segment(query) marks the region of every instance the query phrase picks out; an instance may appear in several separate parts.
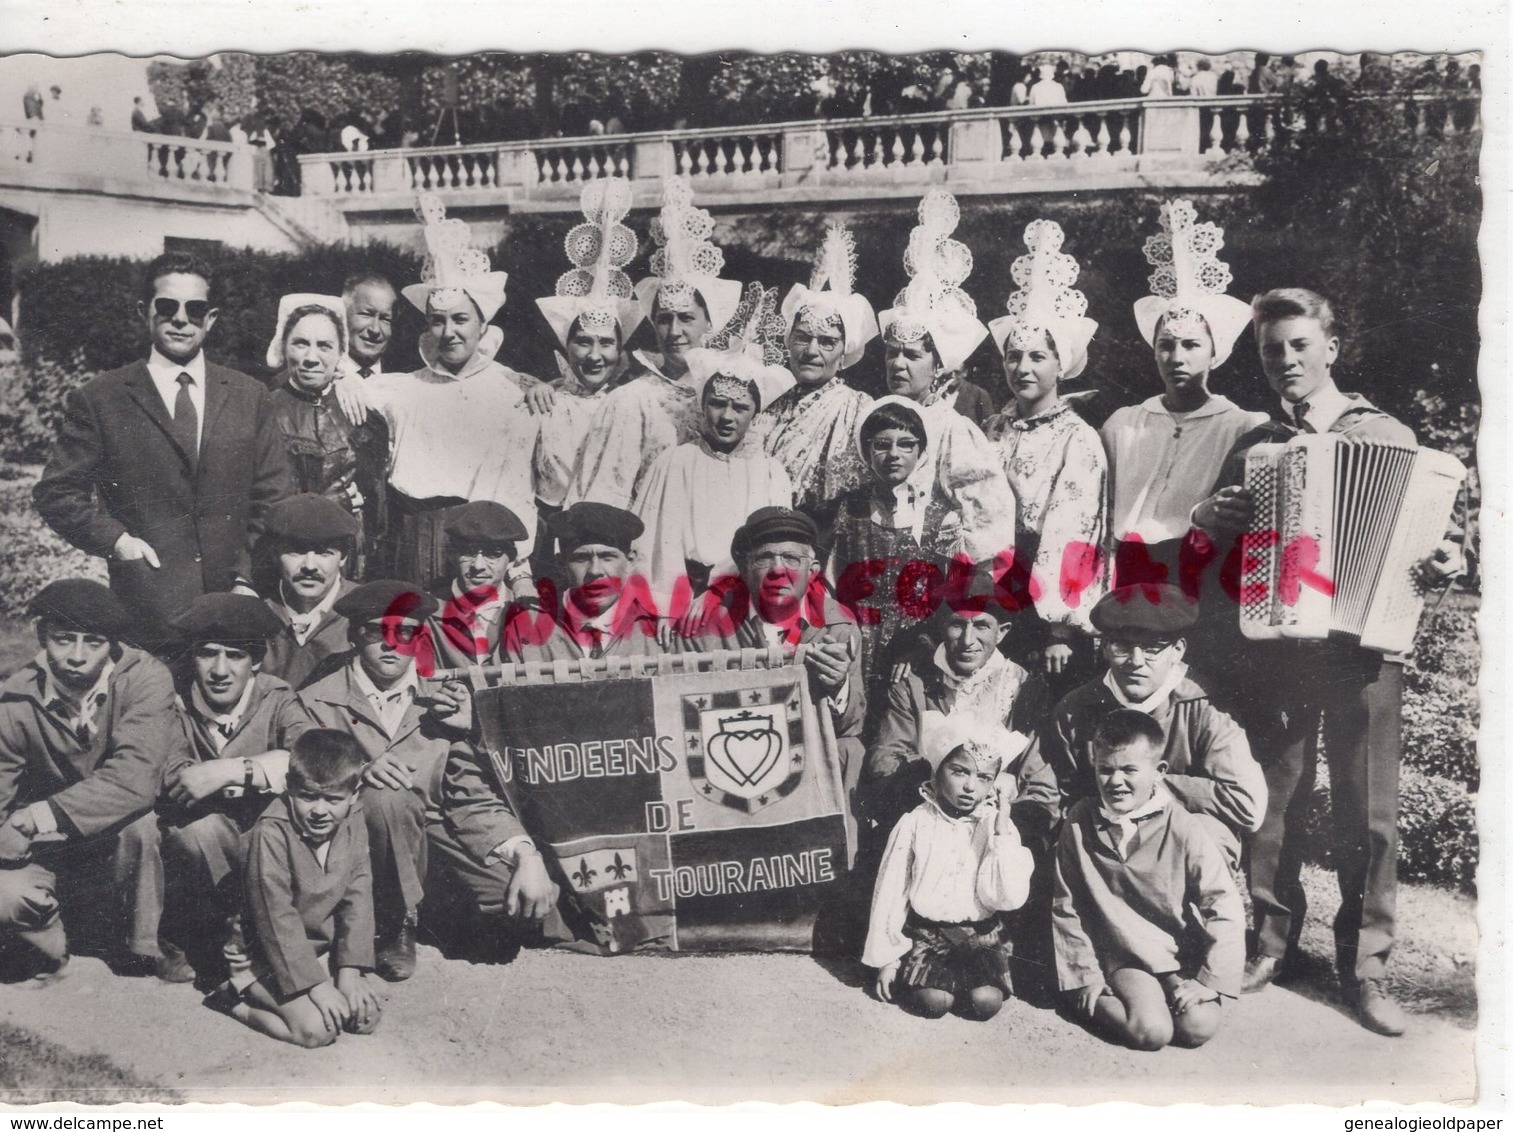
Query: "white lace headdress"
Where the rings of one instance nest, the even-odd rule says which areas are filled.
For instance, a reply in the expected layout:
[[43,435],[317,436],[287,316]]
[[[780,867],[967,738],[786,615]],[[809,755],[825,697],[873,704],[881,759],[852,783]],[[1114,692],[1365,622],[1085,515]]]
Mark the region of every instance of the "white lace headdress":
[[423,235],[427,253],[422,272],[422,282],[404,287],[402,293],[417,309],[425,312],[428,299],[435,294],[439,302],[451,305],[458,293],[465,293],[476,303],[485,322],[489,322],[504,304],[507,273],[492,271],[488,253],[472,246],[472,236],[466,222],[458,218],[447,218],[444,204],[435,193],[423,192],[418,195],[417,214],[423,225]]
[[917,341],[928,332],[946,372],[959,369],[987,334],[987,328],[977,319],[975,303],[962,287],[974,264],[969,248],[951,237],[960,220],[960,209],[953,195],[942,189],[932,188],[921,201],[918,212],[919,222],[911,233],[904,261],[911,282],[897,295],[894,306],[878,317],[888,341],[901,344]]
[[989,322],[988,327],[995,344],[1005,355],[1009,349],[1027,350],[1037,344],[1042,331],[1050,335],[1061,363],[1063,381],[1077,377],[1086,366],[1088,345],[1099,324],[1085,315],[1088,300],[1074,285],[1081,271],[1075,258],[1061,251],[1065,234],[1058,223],[1038,218],[1026,227],[1023,239],[1029,253],[1016,258],[1010,271],[1017,288],[1006,301],[1007,314]]
[[636,285],[635,292],[644,317],[651,318],[653,305],[660,298],[662,308],[685,312],[693,305],[695,292],[702,297],[713,327],[724,327],[740,302],[742,289],[740,282],[718,278],[724,266],[724,255],[711,239],[715,225],[708,211],[693,206],[691,185],[685,177],[664,180],[664,205],[650,226],[657,248],[650,258],[651,275]]
[[690,375],[702,401],[705,385],[727,380],[743,389],[750,388],[755,391],[759,408],[764,408],[796,383],[787,366],[784,342],[785,326],[776,309],[777,290],[750,283],[730,320],[701,347],[690,350],[687,359]]
[[535,301],[564,349],[574,320],[592,333],[611,334],[618,325],[621,343],[626,342],[643,317],[631,282],[623,269],[635,257],[638,247],[634,232],[623,223],[633,204],[630,184],[622,178],[588,180],[579,199],[585,221],[571,229],[565,240],[565,250],[573,267],[558,278],[554,295]]
[[1164,319],[1172,328],[1207,329],[1214,346],[1213,368],[1219,367],[1229,357],[1238,338],[1250,320],[1250,305],[1225,293],[1233,280],[1229,268],[1217,255],[1224,242],[1223,230],[1211,222],[1198,223],[1194,206],[1187,199],[1164,203],[1159,214],[1162,231],[1146,239],[1143,253],[1154,270],[1149,278],[1152,294],[1134,303],[1135,318],[1144,339],[1154,345],[1156,331]]
[[853,237],[843,223],[832,220],[827,225],[824,238],[816,256],[809,285],[797,284],[790,289],[782,304],[782,317],[790,330],[799,317],[806,317],[819,328],[839,329],[844,335],[844,350],[839,369],[849,368],[862,358],[866,346],[879,332],[877,318],[868,299],[854,292],[856,257]]
[[1001,773],[1022,753],[1028,741],[1026,736],[1009,730],[998,720],[977,712],[957,711],[943,717],[932,718],[924,731],[922,753],[933,773],[954,750],[964,749],[983,770],[997,763]]

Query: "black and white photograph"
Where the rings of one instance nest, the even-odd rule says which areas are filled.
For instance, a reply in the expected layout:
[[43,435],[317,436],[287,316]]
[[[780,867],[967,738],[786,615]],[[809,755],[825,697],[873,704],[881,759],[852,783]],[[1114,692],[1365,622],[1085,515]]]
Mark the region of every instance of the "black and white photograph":
[[1501,421],[1482,423],[1490,356],[1503,359],[1506,234],[1483,231],[1488,155],[1505,160],[1502,56],[1476,40],[1365,50],[1288,35],[1209,52],[1181,28],[1147,27],[1139,50],[920,39],[917,49],[792,49],[490,50],[240,50],[70,53],[0,47],[0,1105],[587,1102],[1503,1104],[1478,1068],[1478,1026],[1503,1013],[1502,933],[1501,742],[1483,729],[1483,662],[1502,562],[1490,530]]

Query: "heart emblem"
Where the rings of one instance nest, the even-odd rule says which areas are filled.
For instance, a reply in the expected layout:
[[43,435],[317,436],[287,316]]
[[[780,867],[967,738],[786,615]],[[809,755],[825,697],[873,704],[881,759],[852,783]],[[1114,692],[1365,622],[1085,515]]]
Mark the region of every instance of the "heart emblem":
[[774,729],[772,715],[744,712],[720,721],[720,730],[710,738],[706,753],[712,765],[738,785],[749,788],[757,786],[778,763],[782,750],[782,736]]

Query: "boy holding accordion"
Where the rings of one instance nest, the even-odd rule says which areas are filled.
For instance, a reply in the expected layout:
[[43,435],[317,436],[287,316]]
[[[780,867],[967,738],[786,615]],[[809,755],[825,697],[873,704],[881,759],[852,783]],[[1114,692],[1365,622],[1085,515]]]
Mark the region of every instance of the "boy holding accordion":
[[[1244,992],[1260,991],[1281,973],[1304,923],[1305,897],[1299,880],[1304,826],[1315,778],[1321,720],[1332,802],[1333,853],[1342,899],[1335,921],[1336,956],[1342,990],[1365,1028],[1390,1037],[1404,1033],[1407,1017],[1385,988],[1386,965],[1394,939],[1403,656],[1364,648],[1356,638],[1336,632],[1323,640],[1246,641],[1234,670],[1236,696],[1255,753],[1265,772],[1270,799],[1267,817],[1251,841],[1249,877],[1256,924],[1255,942],[1245,970]],[[1340,347],[1329,302],[1305,289],[1275,289],[1254,299],[1252,312],[1264,373],[1281,402],[1277,416],[1240,438],[1231,452],[1216,492],[1193,510],[1196,527],[1233,536],[1250,528],[1256,500],[1243,484],[1246,453],[1258,444],[1284,442],[1305,433],[1332,434],[1351,441],[1415,446],[1412,430],[1358,394],[1340,392],[1331,375]],[[1446,539],[1415,568],[1421,586],[1446,587],[1462,565],[1460,547]]]

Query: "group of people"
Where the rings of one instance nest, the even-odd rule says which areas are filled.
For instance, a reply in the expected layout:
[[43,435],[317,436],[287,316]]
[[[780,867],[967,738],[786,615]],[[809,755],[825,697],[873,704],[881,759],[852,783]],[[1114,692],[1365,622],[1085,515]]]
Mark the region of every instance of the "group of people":
[[[203,985],[208,1004],[271,1036],[311,1047],[374,1028],[381,1009],[367,975],[402,981],[414,970],[421,915],[477,943],[564,938],[568,887],[516,815],[480,747],[467,671],[477,665],[577,665],[585,671],[668,651],[763,649],[799,663],[834,736],[858,841],[853,874],[871,913],[852,941],[881,995],[925,1014],[991,1017],[1026,968],[1050,971],[1069,1011],[1136,1049],[1206,1041],[1228,1002],[1290,973],[1305,910],[1298,873],[1322,719],[1342,901],[1334,926],[1341,986],[1368,1029],[1399,1035],[1407,1022],[1384,986],[1393,932],[1402,661],[1350,641],[1242,640],[1233,595],[1246,567],[1236,538],[1253,516],[1238,472],[1251,445],[1311,432],[1412,444],[1410,430],[1332,379],[1340,344],[1328,300],[1295,287],[1234,299],[1219,232],[1183,200],[1163,204],[1134,326],[1153,352],[1157,392],[1094,429],[1064,397],[1097,331],[1059,224],[1031,222],[1002,316],[980,321],[955,199],[939,188],[926,194],[904,258],[910,282],[881,313],[857,290],[855,249],[843,224],[827,228],[810,281],[785,293],[725,278],[712,220],[682,179],[667,182],[648,276],[632,284],[628,185],[590,181],[555,292],[536,301],[561,350],[552,381],[497,362],[506,280],[434,198],[422,196],[425,277],[404,287],[363,272],[336,294],[285,295],[267,358],[282,374],[276,390],[205,360],[220,301],[211,270],[185,254],[160,256],[145,273],[139,310],[153,341],[149,356],[74,391],[33,502],[55,532],[109,564],[110,583],[55,581],[32,600],[40,652],[0,689],[0,958],[10,979],[56,980],[86,924],[119,970]],[[1277,401],[1274,414],[1247,412],[1209,386],[1249,326]],[[421,370],[391,373],[383,364],[399,296],[425,314]],[[961,369],[986,338],[1000,351],[1009,401],[999,414]],[[874,400],[845,379],[880,334],[888,395]],[[1419,567],[1425,585],[1448,585],[1460,555],[1450,540]],[[627,348],[644,320],[657,350]]]

